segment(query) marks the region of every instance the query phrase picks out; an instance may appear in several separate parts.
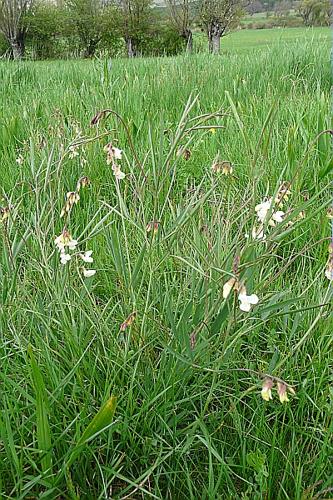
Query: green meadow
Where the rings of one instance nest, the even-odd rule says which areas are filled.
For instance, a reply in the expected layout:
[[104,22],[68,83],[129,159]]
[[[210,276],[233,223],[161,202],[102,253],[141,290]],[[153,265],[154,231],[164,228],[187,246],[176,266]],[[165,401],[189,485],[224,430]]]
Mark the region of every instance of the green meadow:
[[[20,62],[0,62],[1,253],[0,260],[0,498],[175,499],[324,499],[332,496],[332,288],[330,276],[331,195],[330,38],[329,29],[295,29],[237,31],[222,41],[222,56],[203,54],[158,59]],[[63,245],[61,254],[54,241],[58,236]]]

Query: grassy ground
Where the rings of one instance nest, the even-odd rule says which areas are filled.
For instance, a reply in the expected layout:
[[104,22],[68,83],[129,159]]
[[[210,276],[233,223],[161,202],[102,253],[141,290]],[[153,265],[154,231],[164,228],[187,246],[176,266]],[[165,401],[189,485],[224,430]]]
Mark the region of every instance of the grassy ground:
[[[270,29],[250,30],[242,30],[229,34],[221,40],[221,48],[223,54],[232,54],[236,52],[248,53],[252,49],[265,49],[275,46],[278,48],[282,44],[287,44],[297,51],[297,47],[293,45],[299,46],[299,44],[306,42],[319,48],[321,47],[325,50],[331,43],[331,32],[330,28],[274,28]],[[196,48],[202,50],[207,45],[205,36],[200,33],[195,38]]]
[[[2,206],[9,207],[9,217],[2,211],[2,249],[0,259],[0,397],[0,489],[3,498],[201,498],[286,499],[329,498],[332,484],[332,434],[330,372],[332,345],[331,289],[325,275],[330,229],[326,211],[330,203],[331,142],[327,134],[317,135],[329,128],[330,90],[329,44],[316,42],[307,36],[291,45],[280,41],[259,51],[231,52],[219,58],[200,55],[189,58],[102,62],[49,62],[0,65],[0,133]],[[274,196],[283,181],[291,182],[291,196],[283,202],[284,218],[274,227],[265,227],[266,240],[252,239],[252,227],[258,227],[254,207],[267,196]],[[94,263],[86,264],[78,257],[61,266],[54,241],[66,224],[80,251],[93,250]],[[260,302],[248,312],[241,312],[237,293],[222,297],[223,286],[232,275],[246,284],[248,294],[257,293]],[[90,177],[91,185],[80,189],[80,199],[65,222],[60,216],[65,196],[83,175]],[[127,177],[117,182],[102,147],[110,140],[125,151],[120,164]],[[233,163],[233,175],[213,172],[210,167],[216,155]],[[129,134],[115,114],[90,127],[94,113],[110,107],[123,117]],[[264,373],[273,376],[273,400],[266,402],[260,396]],[[279,378],[297,391],[282,405],[275,388]],[[92,278],[83,278],[82,267],[98,270]],[[156,234],[146,229],[151,221],[158,221]],[[180,147],[191,151],[186,156],[177,154]]]

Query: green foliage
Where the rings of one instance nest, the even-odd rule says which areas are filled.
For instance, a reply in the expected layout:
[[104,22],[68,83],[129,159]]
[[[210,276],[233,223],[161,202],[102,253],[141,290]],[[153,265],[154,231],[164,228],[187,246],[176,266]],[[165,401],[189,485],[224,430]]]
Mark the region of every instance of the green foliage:
[[0,33],[0,56],[4,55],[9,52],[10,47],[8,42],[4,36],[4,35]]
[[[329,29],[241,31],[225,38],[220,59],[206,54],[170,58],[35,62],[0,62],[0,97],[1,207],[10,207],[7,222],[0,222],[0,482],[2,495],[9,498],[222,498],[273,499],[325,497],[331,487],[332,425],[331,413],[332,291],[324,274],[331,227],[325,211],[331,203],[331,144],[328,134],[317,135],[330,127],[331,71],[329,62],[330,36]],[[293,180],[287,207],[291,219],[302,209],[306,215],[289,226],[288,219],[270,230],[266,241],[254,241],[251,236],[257,203],[274,194],[283,180]],[[78,243],[79,253],[93,249],[95,276],[84,280],[82,258],[76,257],[62,267],[54,241],[66,224],[60,216],[67,192],[73,191],[84,174],[92,181],[84,188],[66,223]],[[260,302],[247,314],[239,309],[237,293],[223,299],[223,286],[237,268],[235,255],[240,257],[238,269],[250,293],[257,293]],[[265,403],[260,396],[262,372],[281,378],[294,386],[297,394],[282,406],[273,387],[273,400]],[[120,164],[127,177],[117,183],[103,147],[109,142],[124,150]],[[211,165],[217,155],[233,164],[233,175],[212,172]],[[126,128],[114,113],[90,127],[92,115],[105,108],[112,108],[123,117]],[[146,230],[152,220],[158,224],[157,232]]]
[[302,0],[299,5],[298,11],[304,22],[305,26],[329,26],[331,21],[332,8],[330,0]]
[[60,40],[65,40],[74,35],[71,31],[68,13],[64,8],[51,3],[39,2],[36,6],[33,11],[26,16],[26,22],[29,27],[27,34],[27,42],[33,52],[33,56],[38,59],[61,57],[61,45]]
[[140,44],[139,46],[143,55],[152,56],[170,56],[178,54],[184,50],[184,44],[182,38],[179,37],[179,33],[175,29],[175,28],[167,24],[158,24],[149,36],[144,37],[140,40]]
[[117,8],[110,6],[106,6],[99,0],[66,0],[66,4],[69,10],[69,21],[75,26],[75,33],[79,41],[79,47],[85,57],[92,57],[100,46],[106,41],[116,37],[119,21],[117,26]]

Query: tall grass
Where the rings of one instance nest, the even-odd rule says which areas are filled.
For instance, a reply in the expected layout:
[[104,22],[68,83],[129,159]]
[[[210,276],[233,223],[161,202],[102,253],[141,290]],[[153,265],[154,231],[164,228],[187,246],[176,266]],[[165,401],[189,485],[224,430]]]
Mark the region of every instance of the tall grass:
[[[332,436],[330,373],[332,335],[331,291],[324,275],[330,232],[326,211],[330,203],[331,148],[329,135],[321,132],[330,128],[328,111],[330,82],[328,48],[305,42],[289,47],[282,44],[254,53],[215,58],[202,56],[150,60],[0,64],[2,206],[10,207],[9,218],[2,222],[0,321],[1,340],[0,489],[4,498],[271,498],[327,498],[332,487]],[[60,218],[66,192],[73,191],[81,175],[89,176],[92,185],[80,190],[80,201],[71,211],[67,226],[82,252],[93,249],[95,276],[84,280],[79,260],[61,266],[54,242],[65,224]],[[291,211],[283,222],[268,230],[265,241],[252,240],[251,233],[256,218],[254,208],[266,196],[275,196],[283,180],[292,182],[291,195],[284,208]],[[248,293],[257,293],[260,302],[248,313],[240,311],[237,295],[222,298],[223,285],[236,273],[246,284]],[[296,390],[289,403],[281,404],[274,387],[273,400],[267,403],[259,396],[265,374],[284,381]],[[102,148],[109,140],[125,151],[120,164],[127,177],[117,183]],[[233,164],[233,175],[212,172],[211,165],[216,156]],[[90,121],[96,112],[109,107],[123,117],[126,127],[113,113],[91,128]],[[70,145],[77,145],[78,156],[71,158]],[[156,222],[157,232],[146,230],[151,222]]]

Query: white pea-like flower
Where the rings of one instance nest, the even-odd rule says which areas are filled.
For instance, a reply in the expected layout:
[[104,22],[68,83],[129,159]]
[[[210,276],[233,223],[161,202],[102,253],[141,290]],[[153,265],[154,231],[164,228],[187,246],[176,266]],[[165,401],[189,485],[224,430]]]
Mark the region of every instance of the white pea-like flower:
[[262,398],[266,401],[272,400],[273,399],[272,395],[273,381],[271,378],[267,377],[266,377],[263,382],[261,393]]
[[283,211],[277,211],[272,213],[272,217],[273,221],[279,223],[283,222],[283,218],[285,214]]
[[119,167],[115,167],[117,168],[113,168],[113,172],[115,177],[116,177],[117,180],[122,180],[124,179],[126,175],[125,173],[121,171]]
[[90,251],[86,251],[84,254],[80,254],[80,256],[83,261],[87,263],[91,263],[93,262],[93,258],[91,256],[93,251],[92,250],[88,250]]
[[236,279],[232,277],[224,284],[223,289],[223,298],[225,299],[227,298],[234,287],[236,283]]
[[328,265],[325,271],[325,275],[328,280],[333,281],[333,266],[332,264],[328,264]]
[[89,278],[95,275],[96,274],[96,270],[90,269],[84,269],[83,272],[83,274],[85,278]]
[[115,159],[120,160],[122,159],[122,150],[116,147],[113,147],[113,154]]
[[67,247],[71,250],[75,249],[78,243],[78,241],[73,239],[72,238],[70,233],[65,229],[59,236],[55,238],[55,244],[60,252],[64,251],[65,247]]
[[251,306],[254,305],[258,304],[259,300],[258,296],[255,294],[247,295],[245,286],[244,288],[243,286],[238,296],[239,302],[240,300],[240,304],[239,306],[241,311],[248,312],[251,310]]
[[265,220],[269,211],[270,211],[271,207],[272,200],[270,198],[269,200],[261,202],[261,203],[255,206],[255,210],[257,214],[257,216],[260,222],[265,222]]
[[71,260],[71,256],[70,254],[66,254],[63,250],[60,255],[60,260],[62,265],[64,265]]

